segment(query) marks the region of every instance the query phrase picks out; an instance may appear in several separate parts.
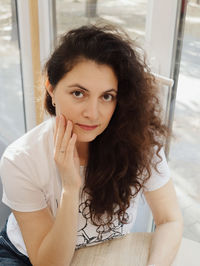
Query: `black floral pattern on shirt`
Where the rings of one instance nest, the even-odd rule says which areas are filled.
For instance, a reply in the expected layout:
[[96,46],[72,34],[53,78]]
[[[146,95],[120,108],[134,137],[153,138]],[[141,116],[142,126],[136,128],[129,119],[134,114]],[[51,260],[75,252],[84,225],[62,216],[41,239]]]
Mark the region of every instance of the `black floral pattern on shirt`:
[[117,217],[112,220],[112,223],[110,227],[103,225],[96,226],[96,234],[95,236],[91,235],[87,231],[87,227],[92,225],[91,224],[90,219],[89,204],[89,200],[87,199],[86,201],[82,202],[79,206],[79,214],[84,218],[85,224],[78,231],[78,232],[77,236],[82,239],[81,244],[76,244],[76,249],[83,247],[88,245],[95,244],[109,240],[113,239],[114,238],[119,237],[124,235],[123,230],[123,224],[119,221]]

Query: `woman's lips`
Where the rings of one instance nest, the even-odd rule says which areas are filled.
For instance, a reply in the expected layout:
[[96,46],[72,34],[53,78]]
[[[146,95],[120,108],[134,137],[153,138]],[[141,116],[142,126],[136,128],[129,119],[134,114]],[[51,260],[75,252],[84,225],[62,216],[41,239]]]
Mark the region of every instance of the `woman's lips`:
[[78,126],[85,130],[92,130],[94,129],[99,125],[91,126],[79,124],[77,124]]

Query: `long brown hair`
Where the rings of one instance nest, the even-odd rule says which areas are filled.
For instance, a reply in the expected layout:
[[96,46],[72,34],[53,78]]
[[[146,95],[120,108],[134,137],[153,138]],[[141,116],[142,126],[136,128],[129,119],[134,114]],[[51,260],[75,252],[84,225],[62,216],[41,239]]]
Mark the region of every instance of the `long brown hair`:
[[[158,171],[152,159],[155,153],[155,146],[157,156],[161,159],[159,152],[163,145],[164,141],[169,134],[168,128],[162,123],[161,114],[162,110],[158,96],[158,88],[152,75],[144,59],[137,51],[136,44],[130,40],[127,34],[120,32],[112,26],[100,26],[88,25],[70,31],[62,37],[58,46],[55,50],[46,64],[45,68],[49,81],[54,88],[65,74],[71,70],[81,58],[92,60],[99,64],[105,64],[110,66],[115,73],[118,79],[118,86],[117,105],[108,127],[89,144],[89,151],[88,164],[86,168],[85,183],[83,191],[87,193],[89,197],[89,205],[91,221],[95,225],[99,224],[110,225],[113,216],[117,215],[120,222],[124,223],[128,223],[128,217],[126,211],[130,204],[130,200],[135,197],[140,190],[151,176],[151,168],[154,167]],[[49,114],[55,115],[55,108],[52,104],[51,97],[46,90],[45,101],[45,107]],[[107,221],[101,219],[103,214],[107,214]]]

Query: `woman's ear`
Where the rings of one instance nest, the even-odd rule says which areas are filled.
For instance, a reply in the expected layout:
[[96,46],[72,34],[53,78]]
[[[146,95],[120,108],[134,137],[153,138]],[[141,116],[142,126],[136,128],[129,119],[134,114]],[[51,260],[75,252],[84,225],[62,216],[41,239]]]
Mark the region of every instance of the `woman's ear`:
[[53,93],[53,86],[50,84],[49,79],[46,79],[45,84],[45,88],[51,97],[53,98],[54,94]]

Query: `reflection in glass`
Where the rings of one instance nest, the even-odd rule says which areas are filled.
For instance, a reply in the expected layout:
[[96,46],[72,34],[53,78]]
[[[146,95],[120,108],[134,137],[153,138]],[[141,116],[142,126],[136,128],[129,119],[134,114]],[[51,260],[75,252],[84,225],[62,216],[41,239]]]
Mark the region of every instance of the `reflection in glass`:
[[0,67],[0,100],[1,98],[0,107],[0,157],[8,144],[16,139],[22,135],[25,131],[24,117],[23,100],[23,96],[21,76],[20,65],[20,58],[18,42],[17,20],[16,11],[15,1],[5,0],[0,0],[0,58],[1,62]]
[[147,8],[147,0],[134,0],[136,1],[128,0],[65,0],[56,1],[56,16],[57,32],[58,36],[72,28],[74,28],[85,24],[92,23],[110,23],[115,24],[123,28],[129,35],[133,40],[137,39],[138,42],[143,45],[144,41],[145,28],[145,24]]
[[[183,215],[184,221],[184,231],[183,236],[192,240],[200,242],[200,210],[199,206],[200,200],[199,192],[200,188],[200,120],[200,29],[200,5],[199,1],[194,0],[188,1],[186,13],[184,33],[181,41],[183,41],[179,75],[175,76],[177,79],[177,91],[173,127],[173,133],[175,137],[171,140],[169,164],[171,171],[171,176],[173,177],[176,187],[176,189]],[[180,63],[177,60],[176,66]]]

